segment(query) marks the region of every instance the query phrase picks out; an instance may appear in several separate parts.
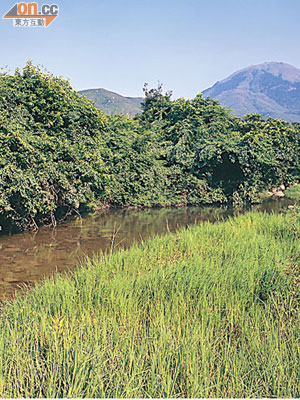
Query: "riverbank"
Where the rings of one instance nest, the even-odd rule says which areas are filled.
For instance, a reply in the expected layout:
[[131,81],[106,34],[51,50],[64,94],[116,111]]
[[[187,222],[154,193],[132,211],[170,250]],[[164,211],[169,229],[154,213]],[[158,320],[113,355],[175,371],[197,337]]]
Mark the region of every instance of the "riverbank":
[[47,280],[41,287],[33,289],[13,302],[3,305],[0,320],[0,397],[239,397],[299,397],[299,338],[300,334],[298,281],[300,245],[299,240],[300,222],[293,214],[275,215],[248,213],[217,224],[206,223],[137,245],[110,255],[102,255],[88,260],[71,276],[61,276]]
[[1,154],[0,167],[0,230],[7,233],[35,230],[44,225],[54,227],[69,216],[113,207],[132,208],[183,206],[226,205],[244,206],[261,202],[261,195],[283,197],[283,189],[300,182],[299,148],[300,138],[300,124],[293,124],[270,118],[266,120],[257,114],[248,115],[243,118],[234,117],[215,100],[198,95],[193,99],[172,99],[169,92],[164,94],[160,85],[157,89],[146,89],[141,113],[133,119],[124,115],[108,116],[97,110],[93,104],[74,90],[68,81],[54,76],[28,62],[22,70],[16,70],[14,74],[0,74],[0,112],[3,118],[0,139]]

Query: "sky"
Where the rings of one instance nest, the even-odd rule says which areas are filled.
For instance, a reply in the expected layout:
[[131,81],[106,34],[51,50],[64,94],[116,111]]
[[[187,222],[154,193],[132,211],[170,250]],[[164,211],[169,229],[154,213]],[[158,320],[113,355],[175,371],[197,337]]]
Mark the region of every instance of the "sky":
[[[12,73],[16,67],[22,68],[30,58],[35,64],[42,65],[53,74],[69,78],[73,87],[77,90],[101,87],[128,96],[143,96],[142,89],[146,81],[150,87],[157,87],[158,82],[162,83],[165,90],[172,90],[174,97],[190,98],[236,71],[247,66],[270,61],[286,62],[300,68],[300,53],[299,49],[300,33],[300,0],[86,0],[43,0],[37,4],[59,4],[59,15],[48,28],[25,28],[13,27],[12,20],[0,19],[0,67],[7,67]],[[1,0],[0,10],[2,17],[17,1]]]

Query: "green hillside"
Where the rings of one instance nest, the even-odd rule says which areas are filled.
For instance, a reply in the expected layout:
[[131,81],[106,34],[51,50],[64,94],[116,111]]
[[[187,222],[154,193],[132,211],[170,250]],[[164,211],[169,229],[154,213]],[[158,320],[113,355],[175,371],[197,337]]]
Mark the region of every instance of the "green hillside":
[[133,116],[141,112],[141,103],[144,99],[141,97],[125,97],[116,93],[107,90],[102,88],[97,89],[90,89],[79,91],[79,93],[85,96],[89,99],[93,101],[98,109],[101,109],[104,113],[112,115],[121,113],[129,116]]

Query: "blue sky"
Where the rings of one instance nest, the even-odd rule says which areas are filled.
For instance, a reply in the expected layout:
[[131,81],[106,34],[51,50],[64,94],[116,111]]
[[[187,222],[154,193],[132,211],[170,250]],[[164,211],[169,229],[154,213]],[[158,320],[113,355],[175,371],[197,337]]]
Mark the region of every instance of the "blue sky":
[[[237,70],[252,64],[257,64],[267,61],[280,61],[289,63],[300,68],[300,53],[299,49],[300,33],[300,0],[120,0],[45,0],[39,5],[57,3],[61,9],[59,15],[49,28],[13,28],[11,20],[0,20],[1,61],[0,65],[13,71],[17,67],[23,67],[28,59],[33,59],[35,64],[43,64],[51,73],[69,78],[74,88],[81,89],[102,87],[129,96],[141,96],[143,84],[148,81],[150,87],[157,86],[158,81],[162,82],[166,90],[172,90],[175,97],[193,97],[198,93]],[[2,16],[17,2],[8,0],[1,0],[0,6]]]

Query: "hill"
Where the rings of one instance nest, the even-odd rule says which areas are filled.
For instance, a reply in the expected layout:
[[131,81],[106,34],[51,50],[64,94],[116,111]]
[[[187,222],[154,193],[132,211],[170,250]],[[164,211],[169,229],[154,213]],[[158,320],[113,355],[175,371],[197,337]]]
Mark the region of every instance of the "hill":
[[107,90],[102,88],[97,89],[90,89],[79,91],[80,94],[85,95],[89,99],[93,101],[98,109],[100,109],[107,114],[117,114],[121,113],[129,116],[133,116],[141,112],[141,107],[140,105],[143,100],[143,97],[126,97],[116,93]]
[[211,97],[219,100],[221,104],[232,110],[235,115],[242,116],[249,113],[257,113],[261,114],[265,117],[279,118],[291,122],[300,122],[300,70],[293,66],[282,62],[266,62],[262,64],[250,66],[234,73],[225,79],[217,82],[210,88],[203,91],[203,97]]

